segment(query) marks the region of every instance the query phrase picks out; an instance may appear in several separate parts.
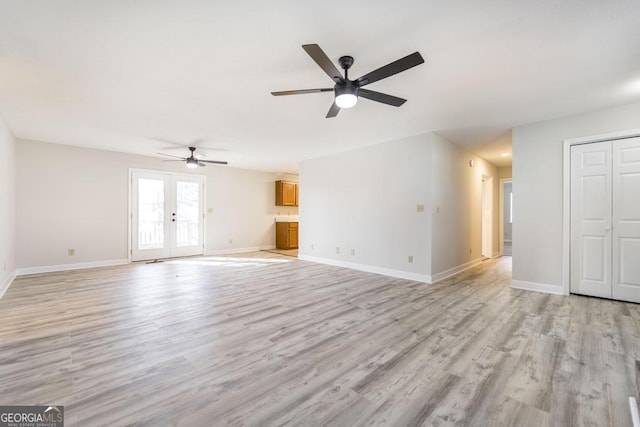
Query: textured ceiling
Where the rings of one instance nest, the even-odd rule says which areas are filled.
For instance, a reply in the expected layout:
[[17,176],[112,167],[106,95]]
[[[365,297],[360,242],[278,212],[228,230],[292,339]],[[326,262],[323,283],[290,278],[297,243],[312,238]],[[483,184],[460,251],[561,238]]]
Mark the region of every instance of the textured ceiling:
[[[295,173],[301,160],[427,132],[436,132],[500,165],[510,162],[498,156],[508,145],[508,130],[513,126],[640,101],[640,3],[636,0],[596,1],[423,1],[256,1],[230,2],[209,1],[64,1],[0,0],[0,111],[16,137],[149,155],[161,150],[173,154],[187,153],[183,147],[195,142],[213,159],[229,160],[231,166]],[[409,99],[399,109],[362,99],[355,108],[342,111],[336,119],[324,119],[333,97],[329,93],[272,98],[270,91],[331,86],[331,81],[299,46],[308,43],[318,43],[333,61],[346,54],[356,57],[350,76],[355,77],[415,51],[420,51],[427,63],[367,87]]]

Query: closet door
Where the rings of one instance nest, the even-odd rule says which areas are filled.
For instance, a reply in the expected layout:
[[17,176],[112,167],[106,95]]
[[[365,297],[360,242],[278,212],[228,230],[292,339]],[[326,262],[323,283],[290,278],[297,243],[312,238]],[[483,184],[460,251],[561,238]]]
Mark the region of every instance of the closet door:
[[571,274],[570,287],[572,293],[608,298],[612,297],[611,263],[612,259],[611,245],[612,201],[611,160],[611,141],[573,146],[571,150]]
[[633,138],[613,142],[613,284],[612,295],[614,299],[627,301],[640,302],[640,138]]

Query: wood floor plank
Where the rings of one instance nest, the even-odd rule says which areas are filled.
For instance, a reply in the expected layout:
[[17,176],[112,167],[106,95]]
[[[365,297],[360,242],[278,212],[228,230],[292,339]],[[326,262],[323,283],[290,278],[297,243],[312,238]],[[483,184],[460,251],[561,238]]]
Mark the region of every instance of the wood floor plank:
[[303,261],[273,253],[258,252],[247,254],[189,258],[19,277],[0,301],[0,404],[64,404],[68,425],[161,425],[414,426],[631,426],[627,397],[640,395],[640,305],[576,296],[547,295],[510,288],[510,257],[490,261],[433,285]]

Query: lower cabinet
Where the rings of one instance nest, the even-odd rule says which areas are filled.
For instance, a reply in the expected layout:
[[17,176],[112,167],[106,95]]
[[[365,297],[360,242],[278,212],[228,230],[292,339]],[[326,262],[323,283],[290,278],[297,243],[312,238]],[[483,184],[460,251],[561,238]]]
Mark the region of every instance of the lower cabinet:
[[298,222],[276,222],[276,249],[298,249]]

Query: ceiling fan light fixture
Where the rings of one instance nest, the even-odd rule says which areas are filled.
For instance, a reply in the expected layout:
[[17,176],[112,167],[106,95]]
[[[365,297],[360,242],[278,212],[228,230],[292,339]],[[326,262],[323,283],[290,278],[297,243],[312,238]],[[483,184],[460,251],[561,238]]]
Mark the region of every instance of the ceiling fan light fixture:
[[194,169],[198,167],[198,159],[192,157],[186,159],[186,167],[189,168]]
[[337,106],[343,109],[351,108],[355,106],[358,100],[357,93],[357,88],[350,85],[343,86],[336,86],[335,91],[335,102]]
[[337,106],[343,109],[351,108],[356,105],[357,101],[357,96],[352,94],[344,94],[337,96],[335,100]]

